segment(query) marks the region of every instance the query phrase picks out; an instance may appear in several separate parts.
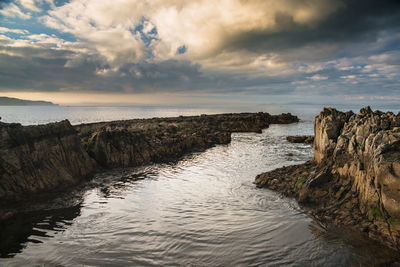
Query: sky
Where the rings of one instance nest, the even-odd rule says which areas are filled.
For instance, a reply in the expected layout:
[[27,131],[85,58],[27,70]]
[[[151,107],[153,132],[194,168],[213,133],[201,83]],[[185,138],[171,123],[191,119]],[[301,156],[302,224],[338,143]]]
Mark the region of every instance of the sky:
[[101,104],[190,105],[251,105],[255,103],[372,103],[393,104],[400,103],[400,1],[382,0],[195,0],[20,0],[14,1],[0,0],[0,95],[36,100],[47,100],[62,104]]

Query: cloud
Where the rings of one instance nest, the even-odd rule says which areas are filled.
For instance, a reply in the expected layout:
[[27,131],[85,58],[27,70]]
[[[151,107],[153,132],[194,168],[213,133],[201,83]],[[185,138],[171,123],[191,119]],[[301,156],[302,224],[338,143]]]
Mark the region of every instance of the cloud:
[[10,33],[23,34],[27,34],[28,32],[27,30],[19,29],[11,29],[4,27],[0,27],[0,33]]
[[18,0],[17,2],[24,8],[34,12],[39,12],[40,10],[41,9],[37,7],[35,2],[39,2],[38,1],[32,0]]
[[[246,50],[247,45],[238,44],[248,35],[273,35],[279,32],[289,30],[293,27],[311,27],[315,24],[320,22],[343,6],[339,0],[303,0],[263,1],[259,0],[245,1],[236,0],[230,1],[221,1],[215,6],[215,1],[209,0],[185,1],[181,0],[165,1],[112,1],[88,0],[84,1],[73,1],[50,12],[43,20],[47,26],[69,33],[92,44],[100,55],[114,65],[121,65],[120,59],[115,62],[115,57],[122,58],[114,53],[117,48],[113,45],[109,46],[104,40],[117,39],[124,43],[130,41],[131,45],[128,50],[135,49],[135,57],[128,56],[124,63],[142,61],[144,52],[138,52],[147,48],[137,36],[129,36],[129,32],[140,24],[142,20],[146,19],[143,26],[144,33],[157,35],[157,39],[151,44],[152,54],[156,60],[165,60],[179,56],[184,53],[175,53],[182,47],[186,47],[185,57],[198,62],[209,61],[210,57],[222,54],[225,50],[229,50],[232,57],[236,50]],[[121,55],[129,54],[126,49],[122,49]],[[240,57],[241,51],[237,51],[234,57]],[[121,36],[115,36],[115,31],[119,31]],[[120,37],[128,37],[132,40],[125,40]],[[253,61],[257,58],[259,53],[255,54]]]
[[[387,0],[384,4],[370,0],[280,0],[224,0],[216,2],[211,0],[143,0],[139,1],[73,0],[55,5],[49,0],[19,0],[14,3],[3,4],[0,13],[8,18],[0,30],[0,68],[7,68],[6,72],[0,74],[1,90],[68,91],[102,91],[143,93],[148,92],[189,92],[275,95],[279,94],[288,95],[376,95],[376,87],[385,88],[380,94],[394,95],[398,87],[399,69],[400,14],[398,1]],[[30,25],[21,23],[21,16],[31,16]]]
[[354,75],[347,75],[345,76],[341,76],[342,79],[354,79],[358,76]]
[[[383,5],[370,1],[354,0],[350,1],[332,0],[288,0],[276,1],[266,0],[233,1],[223,0],[216,5],[214,0],[197,0],[191,1],[175,0],[131,1],[117,0],[112,2],[101,0],[86,0],[84,1],[72,1],[49,12],[41,20],[49,27],[74,35],[77,39],[87,42],[91,49],[113,67],[148,59],[164,61],[169,59],[184,58],[201,64],[206,67],[233,68],[241,63],[243,68],[251,68],[264,67],[262,62],[260,66],[256,65],[262,58],[274,56],[280,63],[306,60],[311,61],[335,56],[343,47],[355,42],[362,42],[367,39],[374,41],[383,23],[385,27],[395,27],[399,16],[393,11],[400,5],[395,1],[388,1]],[[186,47],[184,53],[177,53],[182,47]],[[136,30],[139,26],[143,29],[139,35]]]
[[310,77],[307,77],[310,79],[314,81],[321,81],[326,80],[330,77],[327,76],[324,76],[317,74],[315,75],[314,75]]
[[2,15],[6,17],[13,17],[11,18],[17,17],[23,19],[27,19],[31,18],[31,15],[29,13],[25,13],[21,11],[21,10],[16,4],[12,3],[6,4],[8,3],[0,3],[0,15]]

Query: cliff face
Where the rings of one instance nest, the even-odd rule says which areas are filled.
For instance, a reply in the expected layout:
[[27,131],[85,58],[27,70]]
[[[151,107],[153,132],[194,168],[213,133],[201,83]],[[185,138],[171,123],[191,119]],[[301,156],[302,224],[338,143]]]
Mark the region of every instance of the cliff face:
[[38,126],[22,126],[19,124],[12,124],[0,123],[0,199],[6,199],[19,197],[25,193],[29,193],[52,189],[56,187],[74,184],[88,176],[93,170],[96,164],[88,155],[81,144],[76,132],[67,120],[61,122]]
[[377,209],[393,218],[400,218],[400,113],[396,116],[392,113],[373,112],[369,107],[360,110],[359,114],[345,113],[330,109],[325,109],[315,120],[315,136],[314,157],[317,162],[329,161],[333,163],[332,172],[352,180],[352,191],[358,191],[361,211],[367,213],[369,209]]

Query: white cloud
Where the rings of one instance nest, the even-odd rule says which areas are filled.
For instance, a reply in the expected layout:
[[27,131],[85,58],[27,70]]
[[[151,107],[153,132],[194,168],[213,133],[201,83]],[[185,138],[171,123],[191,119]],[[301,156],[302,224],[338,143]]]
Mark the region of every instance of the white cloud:
[[41,9],[37,7],[35,2],[38,2],[34,0],[18,0],[17,2],[24,8],[34,12],[39,12],[40,10]]
[[21,10],[16,4],[12,3],[8,4],[9,5],[3,4],[2,7],[4,8],[0,9],[0,14],[7,17],[18,17],[22,19],[27,19],[31,18],[31,15],[29,13],[25,13],[21,11]]
[[[68,3],[49,12],[42,20],[47,26],[72,34],[80,40],[86,41],[91,49],[96,52],[109,64],[113,66],[120,66],[127,63],[138,62],[144,59],[147,49],[151,49],[155,61],[162,61],[178,57],[214,67],[219,64],[223,67],[229,66],[233,67],[241,61],[245,67],[252,68],[256,66],[263,68],[276,69],[277,60],[273,61],[258,53],[249,53],[245,51],[226,51],[226,46],[239,35],[249,32],[277,32],[289,26],[278,24],[276,17],[281,14],[291,17],[294,23],[302,26],[309,27],[323,20],[342,6],[340,0],[307,0],[299,2],[298,0],[253,0],[249,1],[233,0],[222,0],[216,4],[214,0],[195,0],[191,1],[179,0],[135,0],[131,1],[121,0],[110,1],[104,0],[73,0]],[[157,40],[153,40],[149,48],[144,44],[140,37],[131,32],[142,21],[145,17],[143,32],[152,35],[152,30],[157,29]],[[184,44],[187,49],[186,53],[182,55],[177,55],[176,50]],[[245,55],[250,56],[249,60],[240,59]],[[211,59],[219,57],[219,62]],[[233,66],[227,63],[232,62]],[[222,62],[223,57],[226,61]]]
[[297,69],[301,72],[308,73],[312,73],[320,71],[324,69],[324,66],[323,66],[319,64],[309,64],[305,66],[301,66]]
[[25,34],[30,33],[26,30],[18,29],[11,29],[4,27],[0,27],[0,33],[9,33],[7,32],[12,33],[21,34]]
[[358,76],[354,75],[347,75],[345,76],[341,76],[342,79],[354,79]]
[[317,74],[315,75],[314,75],[310,77],[307,77],[310,79],[314,81],[321,81],[326,80],[330,77],[327,76],[324,76]]

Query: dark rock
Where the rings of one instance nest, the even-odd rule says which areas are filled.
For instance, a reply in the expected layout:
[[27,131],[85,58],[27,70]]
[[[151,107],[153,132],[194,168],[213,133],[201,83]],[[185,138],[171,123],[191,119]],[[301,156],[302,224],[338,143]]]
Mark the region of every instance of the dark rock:
[[22,195],[75,184],[90,176],[96,165],[95,161],[89,157],[81,144],[76,132],[67,120],[58,123],[36,126],[22,126],[19,124],[8,124],[4,123],[0,124],[0,199],[18,198]]
[[307,185],[307,187],[314,187],[319,186],[328,182],[332,179],[332,177],[330,169],[328,166],[324,166],[321,170],[318,171],[318,173],[310,175],[307,179],[306,183]]
[[20,198],[25,195],[65,187],[79,183],[92,174],[97,167],[113,168],[144,165],[155,162],[167,162],[178,158],[189,152],[200,151],[217,144],[226,144],[231,142],[231,132],[260,132],[271,123],[288,123],[297,122],[298,118],[290,114],[274,115],[260,112],[256,113],[225,114],[167,118],[142,119],[85,124],[72,127],[68,121],[36,126],[23,126],[14,123],[10,124],[0,122],[0,201]]
[[293,143],[299,143],[312,144],[314,141],[314,137],[312,136],[287,136],[286,139],[288,142]]
[[290,114],[284,114],[276,116],[261,112],[259,113],[223,114],[215,115],[207,115],[183,117],[142,120],[134,120],[105,123],[86,124],[75,126],[89,154],[102,166],[108,168],[137,166],[154,162],[163,162],[178,158],[186,153],[203,150],[217,144],[226,144],[231,142],[231,132],[260,132],[271,123],[288,123],[297,122],[298,118]]

